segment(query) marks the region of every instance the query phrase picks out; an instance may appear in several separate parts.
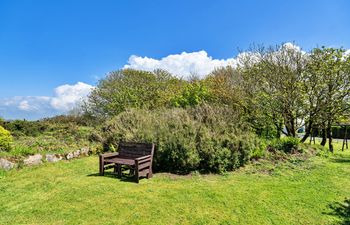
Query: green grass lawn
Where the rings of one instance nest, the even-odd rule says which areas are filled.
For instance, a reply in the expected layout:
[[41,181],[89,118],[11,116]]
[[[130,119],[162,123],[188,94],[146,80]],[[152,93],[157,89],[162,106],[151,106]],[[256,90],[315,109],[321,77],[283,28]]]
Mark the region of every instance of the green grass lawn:
[[47,164],[37,167],[25,168],[18,171],[0,172],[0,224],[332,224],[344,221],[348,218],[332,215],[335,211],[329,206],[344,202],[346,197],[350,197],[350,150],[343,153],[338,151],[330,158],[314,157],[304,162],[296,161],[274,165],[265,162],[248,165],[240,170],[223,175],[198,175],[178,176],[166,174],[156,174],[152,180],[142,179],[139,184],[120,180],[110,176],[103,177],[97,176],[98,166],[98,159],[94,156],[68,162],[64,161],[54,164]]

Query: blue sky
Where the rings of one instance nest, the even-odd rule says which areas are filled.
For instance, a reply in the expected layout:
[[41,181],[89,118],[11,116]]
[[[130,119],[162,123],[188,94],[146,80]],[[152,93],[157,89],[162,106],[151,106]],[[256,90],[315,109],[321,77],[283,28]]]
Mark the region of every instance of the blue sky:
[[[350,48],[350,1],[321,1],[279,1],[265,0],[228,1],[220,0],[212,1],[198,0],[160,1],[156,0],[144,1],[116,1],[62,0],[58,1],[28,0],[0,0],[0,116],[10,119],[19,118],[35,119],[68,111],[78,95],[86,95],[93,85],[108,72],[136,62],[130,62],[131,55],[159,59],[175,54],[199,52],[201,57],[208,57],[212,59],[228,59],[236,56],[240,50],[245,50],[253,43],[270,45],[285,42],[294,42],[306,50],[319,45]],[[182,56],[181,63],[196,56]],[[167,65],[172,65],[168,58]],[[68,101],[68,105],[63,104]]]

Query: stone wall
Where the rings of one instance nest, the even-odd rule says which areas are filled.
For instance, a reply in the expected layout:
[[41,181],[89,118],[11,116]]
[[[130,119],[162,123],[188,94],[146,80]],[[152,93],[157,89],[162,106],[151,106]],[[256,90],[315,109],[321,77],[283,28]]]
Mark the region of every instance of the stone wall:
[[58,162],[62,160],[69,160],[80,157],[87,156],[90,154],[90,150],[87,146],[78,150],[64,154],[44,154],[46,155],[40,154],[30,155],[24,159],[10,158],[0,158],[0,169],[7,170],[13,169],[14,168],[18,168],[18,165],[31,166],[39,165],[43,163],[44,162],[53,163]]

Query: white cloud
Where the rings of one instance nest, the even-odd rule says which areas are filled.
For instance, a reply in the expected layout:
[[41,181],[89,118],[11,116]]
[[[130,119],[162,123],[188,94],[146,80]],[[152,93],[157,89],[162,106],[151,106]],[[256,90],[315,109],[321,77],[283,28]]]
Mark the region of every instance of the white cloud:
[[94,87],[90,85],[82,82],[78,82],[77,84],[73,85],[68,85],[68,84],[60,86],[55,89],[55,97],[52,98],[50,103],[53,108],[60,111],[68,111],[72,109],[76,104],[82,100],[90,93],[93,88]]
[[[179,77],[187,78],[191,75],[198,75],[199,77],[203,77],[211,73],[214,69],[227,66],[231,66],[235,67],[240,64],[242,59],[249,57],[251,58],[251,62],[253,63],[257,61],[259,57],[258,53],[247,52],[243,52],[239,54],[235,57],[224,59],[213,59],[206,51],[202,50],[203,51],[193,52],[191,53],[183,52],[180,54],[175,54],[169,55],[160,59],[156,59],[152,58],[133,55],[128,59],[128,64],[124,65],[124,69],[128,68],[140,70],[152,71],[156,69],[162,69],[166,70],[175,75]],[[292,43],[287,42],[281,46],[280,51],[284,49],[287,50],[293,50],[304,53],[299,46]]]
[[280,50],[285,49],[289,50],[293,50],[299,52],[301,51],[301,48],[298,46],[292,43],[288,42],[286,43],[284,43],[280,48]]
[[6,118],[28,118],[35,119],[65,113],[72,109],[82,100],[89,94],[94,87],[88,84],[81,82],[71,85],[66,84],[57,87],[54,91],[54,95],[50,97],[48,96],[17,96],[10,98],[0,99],[0,115]]
[[24,100],[20,102],[18,106],[19,109],[25,111],[30,111],[31,109],[31,108],[27,100]]
[[51,98],[46,96],[17,96],[10,98],[0,99],[0,108],[3,108],[7,107],[11,108],[16,108],[23,111],[34,111],[41,108],[46,104],[48,104]]
[[128,64],[123,67],[124,69],[128,68],[141,70],[152,71],[155,69],[162,69],[166,70],[175,75],[179,77],[187,78],[191,75],[197,75],[201,77],[205,76],[211,72],[216,68],[227,66],[229,65],[234,66],[237,64],[237,60],[235,58],[221,59],[214,59],[208,55],[206,51],[202,50],[197,52],[188,53],[184,52],[180,54],[169,55],[163,58],[159,59],[160,60],[146,57],[142,57],[133,55],[128,59]]

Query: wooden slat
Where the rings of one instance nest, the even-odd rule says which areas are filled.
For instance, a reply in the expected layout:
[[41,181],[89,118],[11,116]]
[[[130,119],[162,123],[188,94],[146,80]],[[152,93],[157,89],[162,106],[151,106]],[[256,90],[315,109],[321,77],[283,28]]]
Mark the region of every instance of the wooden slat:
[[146,155],[150,155],[151,153],[151,151],[147,151],[144,149],[132,149],[120,148],[119,150],[119,154],[135,154]]
[[146,159],[140,160],[139,161],[140,164],[147,162],[151,162],[152,161],[151,158]]
[[149,155],[145,153],[147,152],[141,151],[129,150],[121,149],[119,152],[120,155],[127,154],[140,155],[144,156],[145,155]]
[[151,148],[146,148],[143,146],[119,146],[119,149],[122,149],[129,150],[127,149],[132,150],[138,150],[147,151],[149,152],[153,149]]
[[151,164],[150,162],[146,162],[148,163],[139,164],[139,165],[138,169],[141,170],[145,168],[149,168]]
[[106,160],[106,162],[110,163],[114,163],[128,165],[133,165],[135,164],[135,160],[131,159],[119,158],[114,158],[112,159]]
[[144,155],[134,154],[120,154],[120,157],[123,158],[135,159],[140,157]]
[[126,144],[128,143],[121,143],[123,144],[119,144],[119,146],[118,146],[120,151],[127,151],[129,150],[139,152],[143,152],[147,154],[150,154],[152,151],[153,144],[145,144],[137,143],[139,144],[132,143]]
[[153,144],[147,143],[142,143],[126,142],[123,142],[119,143],[119,146],[131,146],[136,147],[134,146],[145,148],[152,148]]

